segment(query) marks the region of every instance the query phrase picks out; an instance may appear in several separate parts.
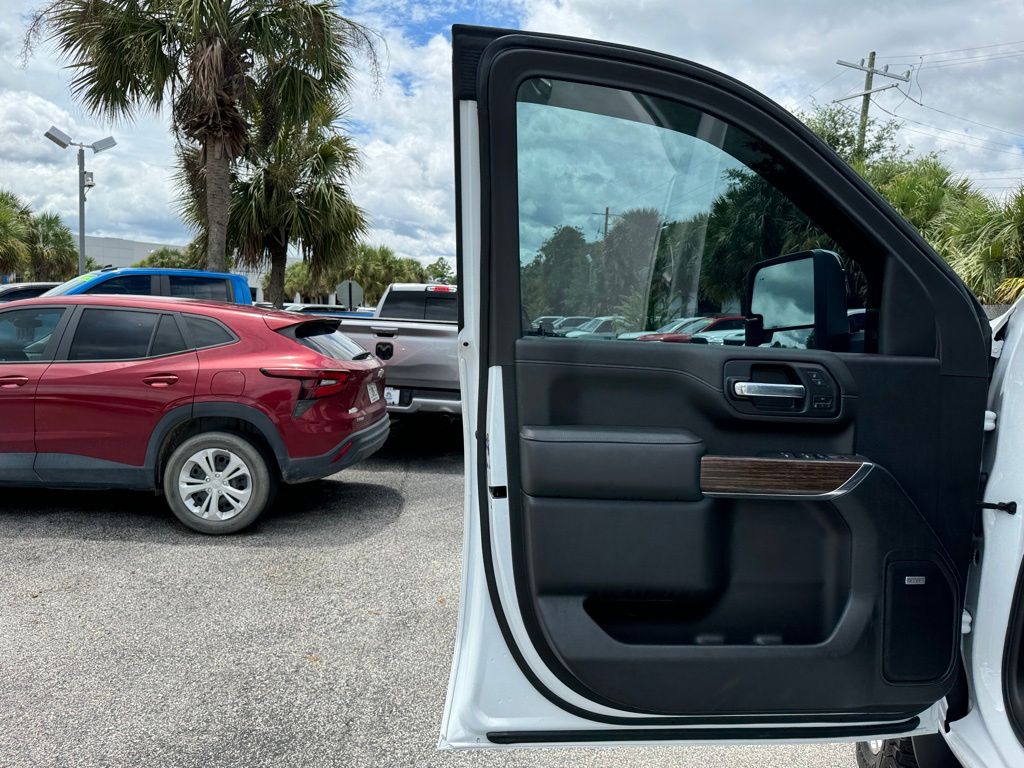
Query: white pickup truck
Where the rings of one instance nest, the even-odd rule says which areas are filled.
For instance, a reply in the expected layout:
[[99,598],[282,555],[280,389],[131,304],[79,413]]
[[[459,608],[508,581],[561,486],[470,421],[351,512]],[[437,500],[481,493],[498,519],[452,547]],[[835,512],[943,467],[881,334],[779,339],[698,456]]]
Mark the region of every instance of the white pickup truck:
[[384,395],[392,414],[437,413],[457,415],[461,413],[457,351],[457,327],[458,313],[457,290],[455,286],[436,284],[414,284],[396,283],[388,287],[377,306],[373,318],[343,317],[340,330],[384,362],[387,376]]

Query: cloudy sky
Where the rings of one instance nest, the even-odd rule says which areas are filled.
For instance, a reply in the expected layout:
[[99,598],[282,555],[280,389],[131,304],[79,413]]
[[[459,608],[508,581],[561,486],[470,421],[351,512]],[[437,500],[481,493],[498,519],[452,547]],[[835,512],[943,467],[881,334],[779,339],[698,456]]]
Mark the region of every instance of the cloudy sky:
[[[372,219],[371,241],[389,244],[402,254],[428,260],[454,254],[449,29],[452,23],[475,23],[594,38],[649,48],[698,61],[744,80],[793,110],[859,91],[863,75],[835,65],[836,58],[858,61],[872,49],[896,71],[917,67],[912,87],[880,93],[877,104],[905,120],[902,139],[919,151],[941,151],[953,168],[970,175],[993,195],[1006,194],[1024,175],[1024,4],[1017,1],[916,0],[846,3],[813,0],[766,0],[762,2],[666,0],[483,0],[466,3],[456,1],[357,0],[339,5],[344,13],[377,29],[386,41],[386,74],[377,88],[368,75],[361,76],[349,110],[350,125],[365,159],[353,193]],[[51,50],[43,47],[22,67],[18,56],[27,15],[39,0],[6,0],[0,13],[0,186],[11,188],[38,209],[57,210],[73,228],[78,225],[74,154],[49,143],[41,136],[51,122],[86,142],[113,133],[119,147],[87,160],[98,182],[89,199],[88,233],[170,243],[185,243],[189,237],[176,215],[171,178],[173,159],[165,115],[144,115],[132,123],[110,125],[97,122],[76,104],[68,91],[68,74]]]

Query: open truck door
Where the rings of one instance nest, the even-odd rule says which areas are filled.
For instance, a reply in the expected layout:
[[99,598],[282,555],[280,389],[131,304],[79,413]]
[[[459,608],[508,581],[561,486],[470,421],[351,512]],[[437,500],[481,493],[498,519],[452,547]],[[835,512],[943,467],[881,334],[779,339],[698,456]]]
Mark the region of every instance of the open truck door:
[[[963,599],[979,490],[990,332],[978,302],[914,229],[789,112],[732,78],[686,61],[617,45],[474,27],[455,27],[453,67],[467,494],[462,604],[440,746],[871,739],[936,732],[945,713],[942,701],[964,674],[959,649]],[[540,316],[614,316],[634,331],[658,328],[675,317],[738,314],[747,318],[743,345],[561,337],[525,320]]]

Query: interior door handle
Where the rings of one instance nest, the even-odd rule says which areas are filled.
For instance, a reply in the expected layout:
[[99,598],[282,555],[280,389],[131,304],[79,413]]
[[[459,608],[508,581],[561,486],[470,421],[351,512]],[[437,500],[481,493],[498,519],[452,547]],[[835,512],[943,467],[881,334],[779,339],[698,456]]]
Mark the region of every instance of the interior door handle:
[[0,376],[0,388],[8,388],[6,389],[21,387],[28,383],[28,377],[19,375]]
[[178,381],[178,376],[171,374],[158,374],[154,375],[148,376],[143,379],[144,383],[150,386],[159,388],[164,387],[168,387],[174,384]]
[[737,397],[745,398],[756,397],[790,399],[801,399],[806,396],[806,388],[800,384],[780,384],[763,382],[737,381],[733,383],[733,394]]

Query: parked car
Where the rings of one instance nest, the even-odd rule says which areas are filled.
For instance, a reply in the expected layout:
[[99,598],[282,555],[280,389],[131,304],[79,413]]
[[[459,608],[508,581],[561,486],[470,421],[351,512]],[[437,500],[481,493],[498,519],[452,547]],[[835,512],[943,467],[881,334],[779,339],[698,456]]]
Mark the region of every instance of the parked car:
[[209,534],[234,533],[253,523],[271,502],[278,482],[295,483],[329,476],[373,454],[384,442],[390,429],[383,399],[384,368],[377,360],[337,331],[338,321],[227,304],[156,297],[96,295],[45,297],[10,303],[0,309],[0,448],[0,485],[82,488],[121,488],[162,491],[174,515],[189,528]]
[[423,413],[461,414],[457,351],[458,317],[457,287],[427,282],[423,284],[393,284],[386,289],[372,317],[340,317],[341,329],[348,337],[368,350],[383,362],[387,369],[388,384],[383,393],[390,412],[396,415]]
[[[673,343],[687,343],[693,340],[698,333],[702,336],[701,341],[709,341],[715,337],[717,344],[726,331],[730,333],[744,328],[745,320],[743,316],[735,315],[725,315],[703,318],[704,322],[696,322],[677,332],[652,334],[639,337],[639,341],[657,341]],[[713,337],[706,335],[713,332],[720,335]]]
[[558,315],[546,315],[538,317],[531,321],[531,328],[545,327],[548,331],[553,330],[555,324],[564,319],[564,316]]
[[[464,556],[458,628],[439,742],[442,749],[857,740],[860,766],[1024,767],[1024,498],[1024,304],[990,326],[974,295],[920,234],[792,113],[734,79],[689,61],[621,45],[458,25],[452,35],[457,229],[467,345],[459,346],[465,401],[466,497]],[[751,336],[802,328],[815,338],[802,349],[681,344],[592,344],[521,333],[521,240],[515,235],[581,225],[610,202],[618,212],[639,211],[666,239],[639,253],[624,238],[602,251],[602,273],[591,288],[605,307],[685,300],[695,294],[741,299]],[[855,353],[848,309],[866,297],[876,330]],[[687,194],[666,194],[663,208],[648,209],[651,189],[661,184]],[[783,253],[791,237],[822,247]],[[679,267],[701,265],[679,279]]]
[[631,330],[624,317],[618,316],[601,316],[596,317],[572,330],[561,334],[566,338],[601,339],[613,339],[620,334]]
[[57,282],[17,282],[0,285],[0,303],[29,298],[33,298],[59,285]]
[[146,295],[198,299],[252,305],[252,295],[245,277],[240,275],[183,269],[130,267],[126,268],[107,267],[75,277],[47,291],[44,296],[99,295]]
[[553,323],[552,330],[556,335],[578,328],[585,323],[591,320],[593,316],[567,316]]
[[621,340],[636,340],[646,336],[675,333],[686,330],[689,325],[696,325],[702,327],[707,322],[708,318],[702,317],[688,317],[684,318],[677,318],[660,327],[654,331],[647,330],[639,331],[633,331],[621,334],[617,338]]

